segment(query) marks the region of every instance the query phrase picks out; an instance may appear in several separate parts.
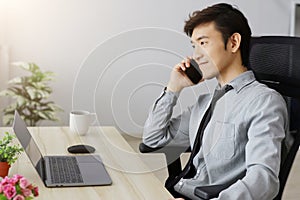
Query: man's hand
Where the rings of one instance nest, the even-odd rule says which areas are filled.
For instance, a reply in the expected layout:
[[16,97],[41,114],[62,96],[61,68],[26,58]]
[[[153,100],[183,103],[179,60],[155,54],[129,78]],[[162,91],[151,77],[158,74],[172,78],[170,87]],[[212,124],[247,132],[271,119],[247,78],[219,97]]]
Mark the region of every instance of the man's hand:
[[171,73],[169,83],[168,81],[167,90],[168,90],[172,92],[180,92],[183,88],[194,85],[190,79],[189,79],[185,73],[186,68],[190,67],[190,57],[185,58],[187,59],[182,60],[182,62],[175,65]]

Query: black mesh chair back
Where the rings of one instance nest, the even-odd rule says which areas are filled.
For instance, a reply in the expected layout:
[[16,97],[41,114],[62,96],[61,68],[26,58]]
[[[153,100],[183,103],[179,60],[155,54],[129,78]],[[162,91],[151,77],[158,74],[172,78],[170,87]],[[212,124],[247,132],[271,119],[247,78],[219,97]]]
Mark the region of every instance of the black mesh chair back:
[[280,189],[279,193],[275,199],[281,199],[286,182],[295,157],[299,148],[300,140],[300,38],[295,37],[273,36],[264,36],[262,37],[254,37],[251,41],[250,50],[249,67],[253,70],[258,81],[259,81],[278,91],[285,98],[288,107],[290,128],[290,134],[293,136],[294,140],[292,147],[288,152],[283,147],[282,152],[282,158],[279,177],[280,181]]

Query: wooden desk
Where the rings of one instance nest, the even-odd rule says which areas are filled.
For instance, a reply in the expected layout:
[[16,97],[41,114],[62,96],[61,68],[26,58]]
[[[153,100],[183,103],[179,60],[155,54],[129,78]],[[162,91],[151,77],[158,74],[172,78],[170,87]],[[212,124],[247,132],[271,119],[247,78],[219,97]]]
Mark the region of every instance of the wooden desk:
[[[69,154],[66,149],[71,145],[83,143],[93,145],[96,149],[96,154],[100,155],[113,182],[112,186],[82,187],[56,188],[46,188],[34,168],[31,164],[26,154],[22,154],[15,164],[13,164],[8,175],[19,174],[24,176],[39,187],[40,193],[39,199],[72,199],[113,200],[117,199],[126,200],[142,200],[146,199],[165,200],[172,198],[169,192],[165,189],[163,185],[144,164],[139,157],[114,127],[91,127],[86,136],[78,136],[70,132],[68,127],[33,127],[29,129],[38,145],[43,155],[64,155]],[[12,128],[0,128],[1,135],[5,131],[13,132]]]

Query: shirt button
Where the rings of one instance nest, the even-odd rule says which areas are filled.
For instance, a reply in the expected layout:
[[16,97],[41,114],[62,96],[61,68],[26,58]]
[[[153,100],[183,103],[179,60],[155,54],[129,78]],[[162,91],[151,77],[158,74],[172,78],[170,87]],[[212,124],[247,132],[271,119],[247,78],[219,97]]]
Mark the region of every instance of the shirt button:
[[180,187],[181,186],[183,185],[183,181],[181,181],[178,183]]

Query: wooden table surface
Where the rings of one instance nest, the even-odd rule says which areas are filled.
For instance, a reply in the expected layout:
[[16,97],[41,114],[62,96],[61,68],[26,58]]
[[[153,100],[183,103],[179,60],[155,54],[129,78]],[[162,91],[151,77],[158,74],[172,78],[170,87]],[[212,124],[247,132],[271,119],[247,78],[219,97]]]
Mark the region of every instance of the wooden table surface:
[[[10,176],[17,173],[24,176],[39,187],[40,195],[38,199],[74,199],[113,200],[117,199],[126,200],[148,200],[152,199],[157,200],[168,200],[172,197],[162,184],[147,167],[140,158],[121,135],[115,127],[91,127],[86,136],[79,136],[70,132],[69,127],[30,127],[29,130],[37,143],[43,155],[68,155],[67,148],[68,146],[82,143],[91,145],[96,148],[95,154],[100,155],[108,172],[112,179],[112,185],[108,186],[84,187],[52,188],[46,188],[24,152],[12,166],[9,173]],[[0,130],[0,135],[6,131],[13,133],[12,128],[2,128]]]

